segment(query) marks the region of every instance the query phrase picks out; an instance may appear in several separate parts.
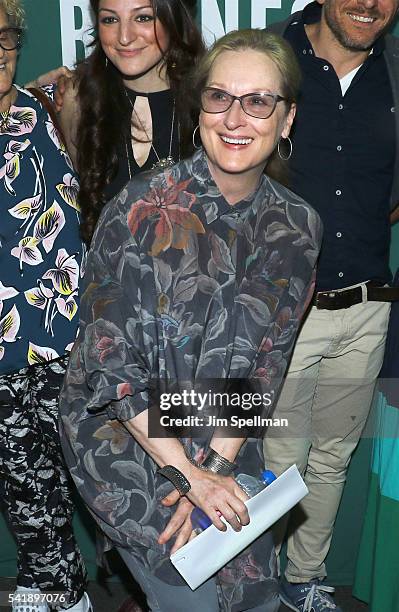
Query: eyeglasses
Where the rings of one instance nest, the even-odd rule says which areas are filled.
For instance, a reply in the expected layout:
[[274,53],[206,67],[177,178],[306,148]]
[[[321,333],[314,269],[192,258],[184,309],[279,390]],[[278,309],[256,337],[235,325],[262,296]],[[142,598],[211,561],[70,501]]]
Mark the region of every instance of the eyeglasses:
[[15,27],[7,27],[9,28],[0,29],[0,46],[3,50],[8,51],[14,50],[21,47],[21,41],[22,29]]
[[242,96],[235,96],[221,89],[210,87],[202,89],[201,96],[201,107],[204,112],[214,114],[225,112],[230,109],[235,100],[239,100],[241,107],[246,114],[252,117],[263,119],[269,118],[273,113],[278,102],[286,99],[278,94],[262,92],[260,93],[249,93]]

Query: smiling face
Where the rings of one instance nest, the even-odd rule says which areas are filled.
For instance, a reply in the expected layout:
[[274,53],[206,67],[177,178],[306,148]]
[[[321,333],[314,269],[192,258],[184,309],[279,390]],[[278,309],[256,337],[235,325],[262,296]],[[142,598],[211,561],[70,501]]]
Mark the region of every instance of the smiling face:
[[100,0],[98,15],[98,30],[100,42],[104,52],[108,59],[127,80],[134,79],[132,86],[141,90],[154,90],[165,85],[165,79],[160,70],[164,54],[168,47],[169,42],[167,33],[161,23],[154,16],[154,12],[150,0]]
[[323,4],[323,13],[326,24],[343,48],[355,51],[365,51],[370,49],[375,41],[392,22],[397,12],[399,3],[398,0],[319,0],[319,4]]
[[[0,110],[4,112],[8,110],[10,102],[13,81],[15,73],[17,61],[17,50],[10,51],[6,51],[0,48]],[[8,27],[9,25],[8,19],[4,9],[0,7],[0,30]]]
[[[227,185],[234,181],[250,188],[255,188],[269,158],[281,137],[287,138],[296,112],[293,104],[287,114],[287,105],[283,100],[277,103],[274,113],[267,119],[255,118],[244,113],[239,101],[235,100],[229,110],[216,114],[211,114],[201,111],[199,124],[202,143],[207,154],[210,171],[223,193],[223,185]],[[206,86],[221,89],[235,96],[240,96],[250,93],[268,92],[282,95],[282,81],[279,70],[271,59],[262,52],[247,49],[240,51],[223,51],[214,62]]]

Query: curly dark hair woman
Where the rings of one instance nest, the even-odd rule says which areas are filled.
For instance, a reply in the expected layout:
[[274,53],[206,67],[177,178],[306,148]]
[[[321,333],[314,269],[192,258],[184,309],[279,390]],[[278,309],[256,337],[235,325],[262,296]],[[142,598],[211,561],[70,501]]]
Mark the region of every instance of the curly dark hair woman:
[[186,75],[204,51],[203,41],[194,21],[195,0],[90,0],[97,26],[92,54],[78,66],[75,78],[68,84],[61,115],[61,122],[69,150],[80,177],[79,201],[82,213],[81,234],[86,243],[90,243],[99,215],[106,202],[118,192],[130,178],[141,171],[170,165],[191,153],[192,144],[193,118],[187,108]]

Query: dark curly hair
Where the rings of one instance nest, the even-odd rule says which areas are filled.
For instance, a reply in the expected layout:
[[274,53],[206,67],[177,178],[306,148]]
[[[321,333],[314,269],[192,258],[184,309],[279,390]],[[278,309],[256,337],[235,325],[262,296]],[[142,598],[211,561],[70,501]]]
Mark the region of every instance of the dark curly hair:
[[[101,211],[105,203],[105,189],[112,181],[118,172],[118,134],[130,132],[131,113],[125,92],[122,75],[110,62],[106,62],[106,57],[97,36],[93,43],[94,48],[92,54],[77,67],[78,99],[80,114],[76,138],[77,160],[77,169],[80,179],[79,201],[81,209],[81,234],[84,241],[89,245]],[[155,15],[168,33],[169,45],[164,57],[166,68],[166,74],[176,101],[176,107],[179,118],[180,146],[181,158],[192,153],[191,137],[195,117],[186,109],[186,77],[198,58],[204,54],[203,41],[194,20],[193,13],[197,0],[150,0]],[[100,0],[91,0],[91,7],[97,21]]]

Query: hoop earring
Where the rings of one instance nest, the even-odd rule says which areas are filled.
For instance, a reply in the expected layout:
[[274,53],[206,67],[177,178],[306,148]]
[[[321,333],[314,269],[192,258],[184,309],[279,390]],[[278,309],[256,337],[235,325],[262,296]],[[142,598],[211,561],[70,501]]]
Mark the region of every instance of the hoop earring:
[[[287,161],[291,158],[293,150],[293,145],[291,140],[289,136],[285,137],[287,138],[280,138],[279,143],[278,141],[277,151],[279,156],[281,160],[286,161]],[[288,155],[284,156],[281,152],[280,145],[282,139],[288,141],[289,147],[289,151]]]
[[202,145],[196,145],[195,140],[196,135],[199,128],[199,123],[195,128],[192,135],[192,141],[194,149],[198,150],[200,149]]

